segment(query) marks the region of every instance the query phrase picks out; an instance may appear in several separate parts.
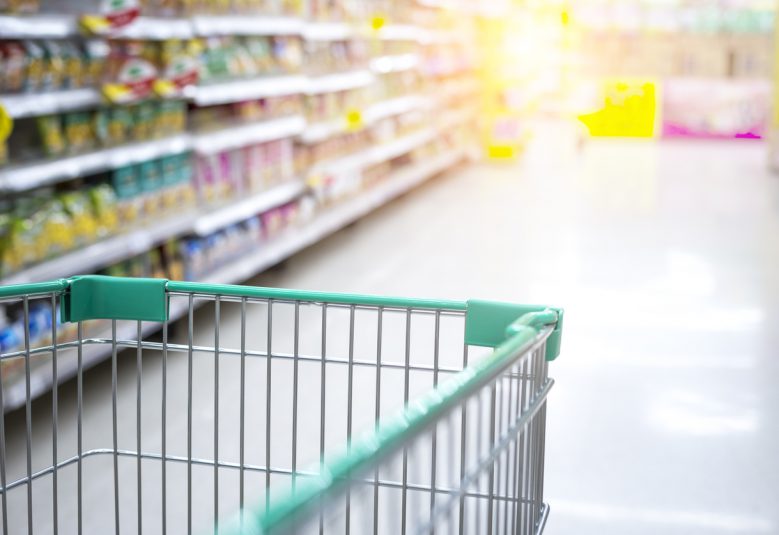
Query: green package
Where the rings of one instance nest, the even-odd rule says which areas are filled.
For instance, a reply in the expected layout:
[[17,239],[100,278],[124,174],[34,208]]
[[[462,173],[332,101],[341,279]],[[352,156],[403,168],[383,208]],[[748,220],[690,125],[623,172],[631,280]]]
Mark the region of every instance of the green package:
[[117,106],[110,109],[108,125],[108,145],[114,145],[124,143],[128,140],[131,133],[131,129],[133,124],[133,118],[132,114],[128,108],[123,106]]
[[89,189],[89,195],[92,211],[96,219],[98,233],[100,237],[114,233],[118,228],[119,221],[118,206],[118,200],[115,192],[108,184],[103,184]]
[[98,239],[98,227],[97,222],[91,207],[91,203],[88,195],[80,191],[73,191],[61,195],[60,199],[63,207],[70,219],[70,229],[77,246],[83,246],[92,243]]
[[43,151],[46,156],[60,156],[65,150],[65,140],[59,115],[51,115],[49,116],[39,116],[36,121],[40,137]]
[[37,41],[25,40],[23,46],[27,57],[26,70],[26,76],[24,82],[26,91],[31,92],[49,89],[50,74],[47,69],[46,60],[46,54],[44,49]]
[[92,115],[92,131],[97,145],[102,146],[106,146],[110,145],[110,136],[109,127],[111,118],[109,109],[103,108],[98,108]]
[[139,218],[141,214],[142,202],[139,178],[139,167],[135,165],[129,165],[114,170],[111,177],[111,182],[117,198],[117,209],[120,223],[131,224],[136,222]]
[[158,214],[162,209],[162,199],[161,190],[163,185],[159,162],[155,160],[142,163],[139,166],[139,173],[141,190],[144,198],[144,211],[147,216]]
[[156,136],[155,128],[156,124],[156,120],[158,113],[158,108],[156,103],[150,101],[131,106],[130,111],[132,116],[131,133],[132,139],[136,141],[144,141]]
[[72,153],[80,153],[94,148],[95,142],[95,137],[93,131],[93,125],[89,113],[83,112],[75,112],[64,115],[64,133],[68,151]]

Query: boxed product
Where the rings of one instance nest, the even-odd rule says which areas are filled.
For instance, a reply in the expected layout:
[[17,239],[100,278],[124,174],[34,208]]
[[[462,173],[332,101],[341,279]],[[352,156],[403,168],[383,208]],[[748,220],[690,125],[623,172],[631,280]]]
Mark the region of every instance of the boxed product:
[[112,173],[111,178],[111,182],[117,198],[117,211],[119,215],[119,220],[121,224],[132,224],[137,222],[142,215],[143,207],[143,200],[141,195],[140,170],[137,165],[128,165],[115,169]]

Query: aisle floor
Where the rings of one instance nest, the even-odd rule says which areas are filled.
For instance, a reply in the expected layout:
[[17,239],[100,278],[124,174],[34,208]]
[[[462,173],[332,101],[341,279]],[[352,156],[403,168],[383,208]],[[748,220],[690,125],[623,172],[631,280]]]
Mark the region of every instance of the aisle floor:
[[[257,277],[251,284],[322,290],[461,299],[472,297],[560,305],[567,310],[562,356],[549,367],[557,382],[551,394],[548,415],[546,494],[552,509],[547,534],[653,534],[779,533],[779,419],[778,360],[774,358],[779,335],[771,326],[779,314],[779,180],[766,171],[764,148],[760,143],[602,140],[579,145],[572,130],[552,126],[541,129],[520,164],[473,164],[447,174],[289,260],[283,267]],[[73,388],[62,389],[61,410],[73,410]],[[110,367],[102,366],[90,374],[100,376],[110,394]],[[120,386],[120,399],[136,387],[130,375]],[[36,416],[36,427],[47,429],[45,405]],[[224,343],[235,346],[235,329],[224,334]],[[156,385],[151,365],[143,380]],[[112,513],[106,509],[105,526],[112,526]],[[23,426],[23,414],[16,413],[16,426]],[[110,406],[98,408],[106,417]],[[159,422],[144,420],[152,428]]]
[[579,148],[571,132],[553,127],[539,133],[526,158],[518,165],[476,165],[444,177],[290,261],[285,271],[257,278],[257,284],[362,292],[456,298],[477,297],[556,304],[566,307],[566,327],[562,357],[549,368],[557,382],[550,400],[546,492],[552,508],[547,534],[654,534],[779,533],[779,389],[773,381],[779,379],[779,330],[772,328],[779,312],[779,179],[766,171],[765,148],[761,143],[594,140]]

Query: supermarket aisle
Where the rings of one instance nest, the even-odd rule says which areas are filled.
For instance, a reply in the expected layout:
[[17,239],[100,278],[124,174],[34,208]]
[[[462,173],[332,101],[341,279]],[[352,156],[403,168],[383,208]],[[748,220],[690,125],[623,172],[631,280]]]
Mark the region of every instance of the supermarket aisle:
[[[772,382],[779,368],[770,351],[779,340],[771,326],[778,314],[779,284],[775,271],[779,231],[778,182],[764,170],[763,151],[758,143],[655,143],[621,140],[591,142],[580,152],[571,131],[553,125],[540,131],[527,157],[517,165],[479,164],[442,177],[290,260],[284,268],[258,276],[251,284],[311,289],[449,298],[476,297],[566,306],[566,327],[562,357],[549,370],[557,381],[549,406],[546,495],[553,508],[547,534],[776,533],[779,529],[779,458],[779,425],[774,413],[779,394]],[[87,444],[110,445],[110,426],[94,424],[110,417],[110,366],[104,365],[87,375]],[[159,439],[159,362],[152,353],[144,356],[144,448],[154,449]],[[134,446],[134,359],[130,351],[120,371],[120,440]],[[169,449],[181,452],[186,440],[185,391],[170,390]],[[87,497],[95,526],[113,526],[111,482],[108,487],[92,486]],[[49,402],[44,397],[35,416],[35,464],[46,463]],[[122,467],[128,531],[133,531],[133,460]],[[237,346],[236,309],[224,310],[222,345]],[[72,421],[73,387],[60,389],[60,421]],[[196,317],[196,335],[208,340],[214,330],[208,312]],[[234,422],[223,421],[225,456],[236,448]],[[208,425],[194,433],[195,450],[209,449],[212,439]],[[151,533],[160,512],[152,494],[144,490]],[[171,359],[169,377],[186,377],[186,358]],[[177,485],[169,495],[169,507],[183,507],[185,487]],[[47,485],[42,483],[39,528],[46,531]],[[103,476],[111,470],[108,456],[90,466],[91,474]],[[22,470],[23,436],[15,435],[16,471]],[[150,464],[143,481],[156,489],[157,470]],[[73,429],[64,430],[60,448],[74,447]],[[262,407],[261,390],[250,391],[249,407]],[[199,418],[209,419],[209,399],[194,408]],[[213,379],[206,373],[195,377],[196,385],[213,386]],[[67,490],[72,473],[62,471],[61,490]],[[259,440],[261,424],[246,439],[252,444]],[[182,470],[171,468],[170,480],[182,481]],[[229,381],[235,365],[223,369],[222,381]],[[17,412],[11,425],[23,426],[23,414]],[[262,369],[248,373],[262,383]],[[263,452],[260,445],[248,447],[256,456]],[[74,498],[61,496],[63,510]]]
[[557,381],[550,404],[546,491],[553,508],[548,534],[568,533],[776,533],[779,529],[779,424],[775,416],[779,393],[774,384],[779,366],[771,351],[779,341],[775,328],[779,288],[776,270],[779,240],[779,182],[764,170],[764,152],[758,143],[685,142],[657,144],[628,140],[594,141],[578,154],[573,137],[555,127],[538,135],[529,156],[518,166],[478,165],[437,181],[348,230],[294,258],[283,271],[255,279],[258,284],[347,291],[462,298],[469,296],[564,305],[568,313],[562,358],[549,369]]

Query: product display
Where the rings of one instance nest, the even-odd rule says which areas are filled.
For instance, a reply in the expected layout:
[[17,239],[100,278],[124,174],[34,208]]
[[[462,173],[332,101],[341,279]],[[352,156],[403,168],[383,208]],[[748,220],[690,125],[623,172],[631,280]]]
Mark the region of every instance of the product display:
[[[450,35],[470,36],[471,17],[459,18],[444,14],[441,8],[402,2],[340,0],[185,2],[164,0],[122,1],[104,5],[93,0],[68,4],[17,1],[0,3],[0,11],[9,16],[32,14],[78,21],[80,27],[62,26],[56,37],[0,36],[0,102],[14,119],[12,131],[0,144],[0,191],[7,192],[0,207],[0,280],[23,281],[28,273],[51,273],[54,277],[80,272],[78,250],[104,241],[111,255],[89,255],[89,269],[129,275],[169,273],[172,258],[177,272],[193,279],[251,250],[261,240],[272,240],[297,217],[295,208],[309,189],[313,194],[305,204],[307,215],[336,205],[339,200],[357,195],[398,171],[422,161],[407,155],[429,144],[440,127],[447,138],[466,120],[474,83],[472,46]],[[152,230],[146,255],[128,244]],[[458,120],[435,111],[463,103]],[[431,95],[441,100],[438,107],[432,105]],[[231,205],[242,209],[230,217]],[[445,148],[460,153],[460,145]]]

